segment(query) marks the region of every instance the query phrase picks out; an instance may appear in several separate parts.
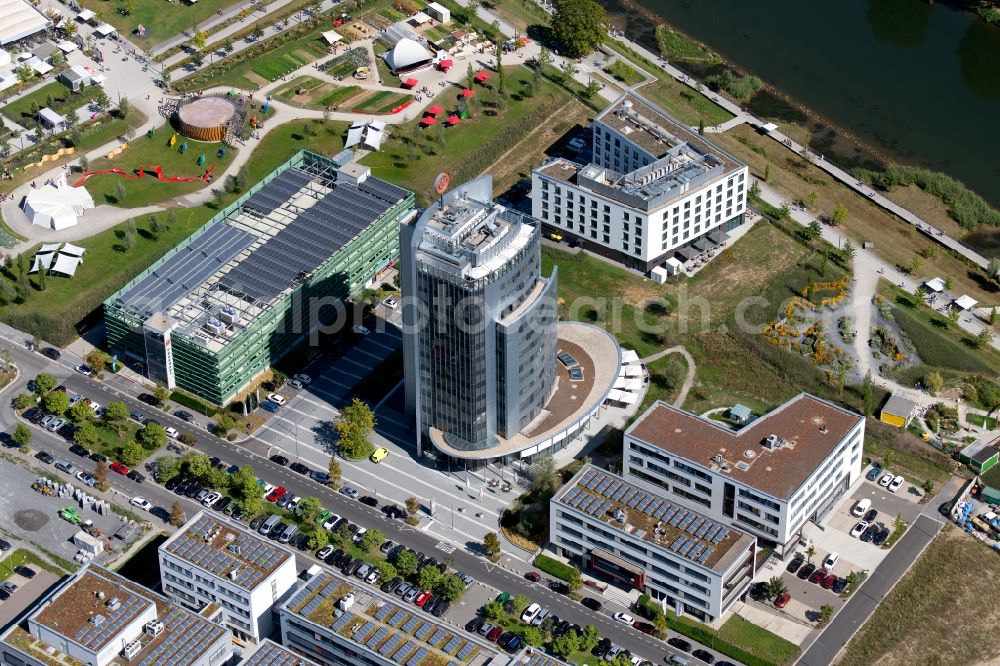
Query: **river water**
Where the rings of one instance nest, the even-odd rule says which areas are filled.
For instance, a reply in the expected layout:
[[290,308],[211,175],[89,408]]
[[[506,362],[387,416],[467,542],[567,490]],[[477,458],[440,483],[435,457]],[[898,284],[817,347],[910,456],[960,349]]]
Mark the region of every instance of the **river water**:
[[[903,163],[921,165],[953,175],[1000,208],[1000,30],[981,21],[974,15],[939,2],[932,5],[925,0],[635,0],[678,29],[704,43],[740,69],[752,72],[796,102],[813,110],[834,127],[847,131],[873,154]],[[651,21],[609,0],[606,5],[615,23],[624,26],[627,34],[649,46],[655,42]],[[802,120],[802,116],[783,104],[776,106],[758,98],[749,107],[770,117]],[[831,134],[817,137],[816,148],[838,151]],[[851,153],[843,151],[833,157],[850,165]]]

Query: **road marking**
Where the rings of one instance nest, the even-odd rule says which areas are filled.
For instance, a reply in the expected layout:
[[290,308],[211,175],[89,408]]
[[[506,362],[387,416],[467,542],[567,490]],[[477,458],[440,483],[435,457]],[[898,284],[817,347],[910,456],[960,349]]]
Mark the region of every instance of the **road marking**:
[[435,548],[449,554],[454,552],[456,550],[456,546],[449,542],[438,542],[435,546]]

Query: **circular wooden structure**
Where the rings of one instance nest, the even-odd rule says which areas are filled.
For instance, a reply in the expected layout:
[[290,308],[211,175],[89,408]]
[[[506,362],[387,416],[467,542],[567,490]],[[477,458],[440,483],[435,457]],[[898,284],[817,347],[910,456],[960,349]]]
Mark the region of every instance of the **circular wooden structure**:
[[175,118],[176,125],[181,134],[190,139],[207,142],[220,142],[226,137],[228,126],[238,111],[236,105],[228,99],[217,97],[202,97],[179,106]]

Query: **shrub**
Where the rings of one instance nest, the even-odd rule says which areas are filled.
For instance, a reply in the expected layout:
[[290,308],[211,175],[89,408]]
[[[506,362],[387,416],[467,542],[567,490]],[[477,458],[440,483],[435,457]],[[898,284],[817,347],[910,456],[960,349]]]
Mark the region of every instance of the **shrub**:
[[579,570],[575,567],[545,555],[540,555],[535,559],[534,564],[541,570],[564,581],[568,582],[573,579],[579,576]]

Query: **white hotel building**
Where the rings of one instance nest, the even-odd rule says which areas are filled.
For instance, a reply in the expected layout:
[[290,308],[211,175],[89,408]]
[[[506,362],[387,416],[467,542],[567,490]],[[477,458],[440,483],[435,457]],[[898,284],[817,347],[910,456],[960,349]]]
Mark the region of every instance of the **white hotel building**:
[[747,166],[633,92],[626,92],[593,120],[593,150],[587,165],[560,158],[551,159],[532,171],[532,216],[544,223],[547,233],[580,242],[586,249],[644,272],[663,265],[672,274],[689,262],[705,258],[728,238],[727,232],[743,223],[750,175]]
[[209,605],[220,606],[224,623],[240,639],[257,643],[269,636],[273,630],[272,609],[295,585],[297,570],[293,553],[236,524],[224,521],[201,511],[159,547],[158,553],[163,591],[171,600],[200,612]]
[[728,527],[655,492],[651,492],[627,479],[587,464],[550,501],[550,545],[557,554],[580,563],[584,569],[649,594],[677,613],[690,615],[711,624],[722,617],[747,589],[753,578],[757,539],[745,532]]
[[762,543],[773,544],[782,556],[790,552],[806,521],[821,519],[860,475],[865,420],[860,415],[804,393],[739,429],[657,402],[646,410],[624,434],[624,477],[677,503],[701,512],[712,519],[756,535]]

